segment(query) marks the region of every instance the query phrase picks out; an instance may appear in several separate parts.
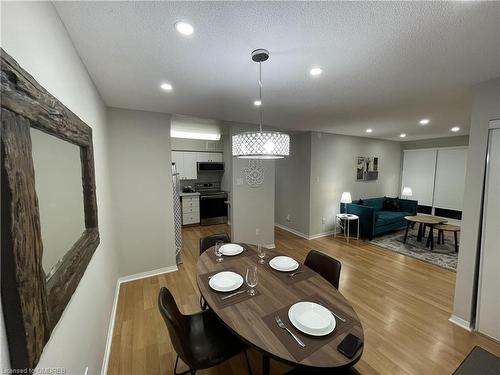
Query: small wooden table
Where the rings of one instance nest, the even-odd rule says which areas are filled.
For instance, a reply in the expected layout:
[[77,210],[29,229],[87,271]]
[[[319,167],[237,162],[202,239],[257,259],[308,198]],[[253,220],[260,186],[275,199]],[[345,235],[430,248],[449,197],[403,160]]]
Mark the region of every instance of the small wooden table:
[[434,226],[434,229],[438,230],[438,234],[437,243],[440,244],[438,243],[444,244],[444,231],[453,232],[454,236],[454,240],[455,250],[458,254],[458,234],[461,230],[460,226],[449,224],[439,224]]
[[[351,360],[338,352],[337,347],[347,334],[351,333],[364,340],[362,325],[356,313],[350,304],[337,289],[321,276],[305,266],[313,275],[304,280],[293,283],[288,280],[284,281],[276,275],[276,271],[272,270],[265,264],[259,264],[257,253],[253,245],[242,244],[249,253],[231,257],[227,256],[219,263],[214,261],[213,251],[207,250],[200,257],[197,264],[197,282],[200,292],[211,309],[232,332],[242,340],[264,354],[262,374],[269,374],[270,357],[295,367],[329,370],[333,372],[342,370],[353,366],[360,358],[363,350],[361,347]],[[269,328],[266,324],[264,318],[277,310],[299,301],[316,296],[335,305],[335,312],[345,318],[351,321],[349,328],[336,336],[328,343],[300,361],[295,358],[292,354],[294,348],[286,346]],[[203,280],[203,274],[230,269],[244,276],[248,266],[258,266],[258,283],[255,288],[258,293],[256,296],[229,306],[222,307],[218,305],[214,291]],[[265,261],[268,262],[273,257],[281,253],[276,250],[267,250]],[[297,345],[294,341],[291,345]]]
[[417,215],[413,216],[405,216],[407,223],[404,239],[403,243],[406,243],[409,228],[412,223],[419,223],[419,227],[417,237],[417,241],[421,241],[423,236],[425,235],[425,228],[428,227],[430,228],[429,236],[428,237],[426,246],[430,246],[431,251],[435,250],[434,249],[434,239],[433,234],[434,226],[437,225],[442,224],[447,222],[447,220],[439,217],[428,215]]

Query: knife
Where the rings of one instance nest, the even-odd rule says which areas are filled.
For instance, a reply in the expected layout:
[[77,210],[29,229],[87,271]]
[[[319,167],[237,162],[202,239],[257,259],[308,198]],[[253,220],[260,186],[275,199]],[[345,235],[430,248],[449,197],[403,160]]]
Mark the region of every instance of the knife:
[[221,297],[221,300],[224,300],[240,294],[243,293],[244,293],[248,290],[242,290],[238,291],[234,293],[227,295],[223,297]]

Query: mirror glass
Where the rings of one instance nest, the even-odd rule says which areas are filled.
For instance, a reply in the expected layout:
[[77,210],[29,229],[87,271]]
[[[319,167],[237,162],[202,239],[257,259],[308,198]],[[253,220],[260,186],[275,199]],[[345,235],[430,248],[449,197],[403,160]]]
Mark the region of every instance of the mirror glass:
[[81,171],[80,148],[75,145],[31,127],[32,153],[35,176],[35,187],[38,199],[43,247],[42,265],[48,280],[55,272],[60,265],[64,256],[81,236],[85,229],[83,199],[82,176]]

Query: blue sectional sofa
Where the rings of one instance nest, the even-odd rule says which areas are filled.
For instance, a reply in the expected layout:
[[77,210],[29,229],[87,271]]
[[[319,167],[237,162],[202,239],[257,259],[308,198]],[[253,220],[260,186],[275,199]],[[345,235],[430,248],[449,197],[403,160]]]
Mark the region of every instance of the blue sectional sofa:
[[355,201],[349,204],[345,204],[341,203],[340,212],[352,214],[359,216],[360,236],[366,237],[371,239],[375,236],[394,230],[400,229],[406,227],[406,221],[403,217],[417,214],[417,206],[418,202],[416,200],[398,199],[399,205],[399,209],[395,210],[384,210],[384,204],[385,196],[378,198],[372,198]]

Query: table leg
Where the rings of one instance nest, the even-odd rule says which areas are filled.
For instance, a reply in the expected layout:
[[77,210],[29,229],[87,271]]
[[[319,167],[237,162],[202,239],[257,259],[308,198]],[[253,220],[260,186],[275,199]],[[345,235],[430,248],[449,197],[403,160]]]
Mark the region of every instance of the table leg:
[[262,366],[262,374],[265,375],[269,375],[270,373],[270,357],[266,355],[263,355],[262,357],[263,361]]
[[347,230],[347,243],[349,243],[350,229],[350,221],[348,220],[346,220]]
[[404,238],[403,243],[406,244],[409,228],[411,224],[410,221],[407,221],[407,225],[406,227],[405,234]]
[[458,238],[457,233],[458,232],[454,231],[454,238],[455,248],[455,252],[459,253],[458,252]]
[[431,245],[430,246],[430,250],[433,251],[434,249],[434,239],[433,232],[434,230],[433,225],[428,225],[429,227],[429,234],[427,242],[427,246]]
[[423,232],[423,227],[424,229],[423,223],[420,223],[419,226],[417,237],[417,241],[421,242],[420,241],[422,240]]

